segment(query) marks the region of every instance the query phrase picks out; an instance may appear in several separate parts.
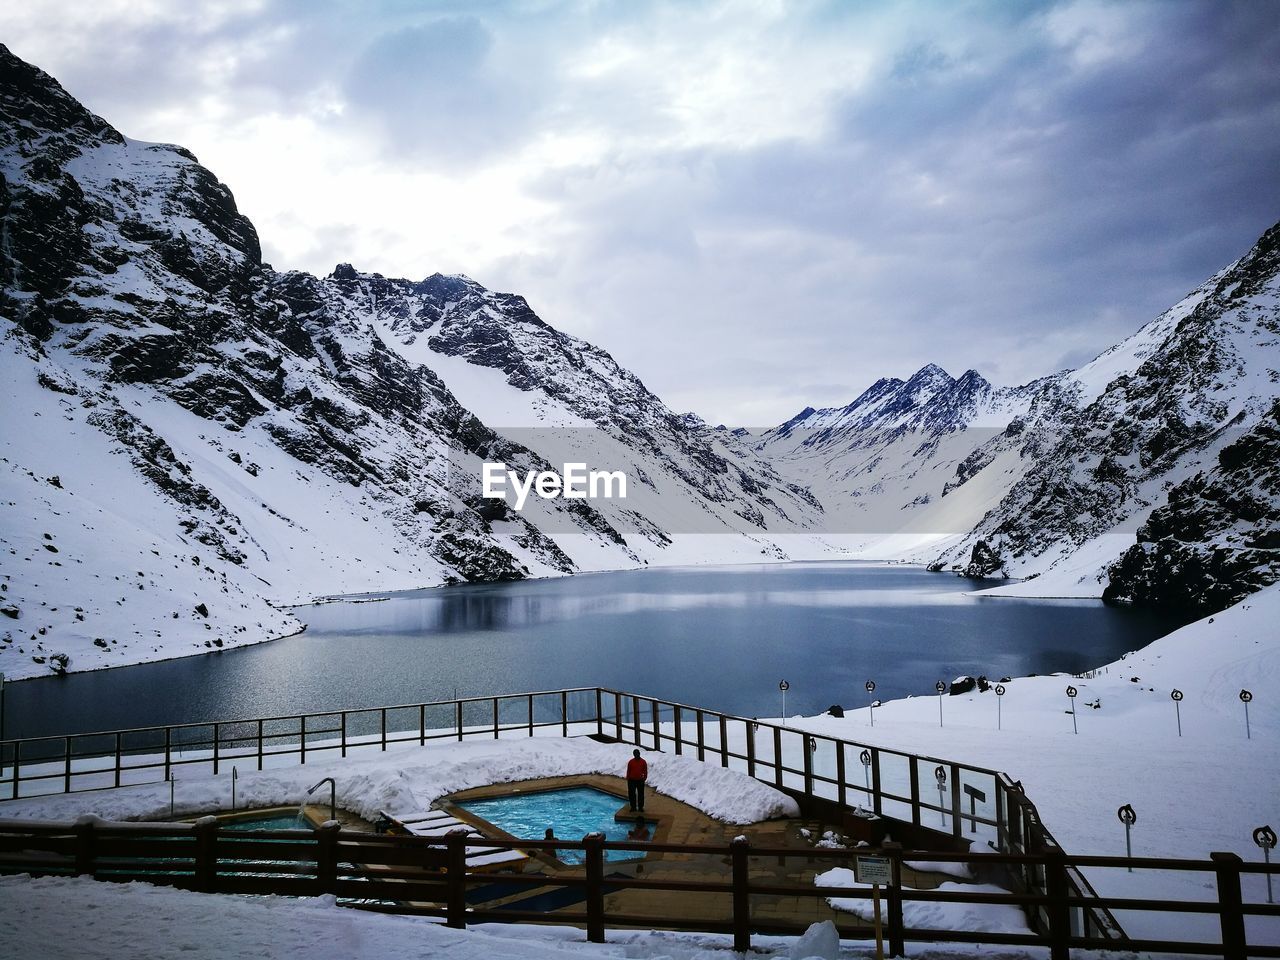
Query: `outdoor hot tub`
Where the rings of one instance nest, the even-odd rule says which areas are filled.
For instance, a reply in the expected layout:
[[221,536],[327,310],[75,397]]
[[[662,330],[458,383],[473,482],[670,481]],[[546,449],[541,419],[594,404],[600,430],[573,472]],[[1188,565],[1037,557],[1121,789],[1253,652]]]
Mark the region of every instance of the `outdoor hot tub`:
[[[490,824],[514,838],[541,840],[548,828],[553,829],[556,839],[576,841],[591,833],[602,832],[607,841],[624,841],[635,824],[634,816],[621,820],[615,818],[624,799],[591,786],[571,786],[518,792],[501,796],[455,801],[455,807]],[[644,859],[644,852],[634,851],[606,850],[605,859],[612,861]],[[562,863],[583,863],[583,852],[574,850],[558,850],[557,857]],[[645,822],[651,839],[658,825],[658,820],[646,817]]]

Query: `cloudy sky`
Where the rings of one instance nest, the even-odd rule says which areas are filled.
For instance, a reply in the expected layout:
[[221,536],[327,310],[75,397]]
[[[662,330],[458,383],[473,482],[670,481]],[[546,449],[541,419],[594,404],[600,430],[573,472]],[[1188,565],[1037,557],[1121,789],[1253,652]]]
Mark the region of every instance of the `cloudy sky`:
[[1082,363],[1150,319],[1243,251],[1280,216],[1280,22],[1272,2],[773,2],[313,0],[34,0],[0,9],[0,42],[48,71],[129,137],[183,143],[232,188],[274,266],[328,273],[335,263],[416,279],[437,271],[465,273],[490,287],[522,293],[548,322],[604,346],[677,410],[692,409],[712,421],[766,427],[806,406],[845,404],[880,375],[906,376],[930,360],[958,375],[971,366],[1001,385]]

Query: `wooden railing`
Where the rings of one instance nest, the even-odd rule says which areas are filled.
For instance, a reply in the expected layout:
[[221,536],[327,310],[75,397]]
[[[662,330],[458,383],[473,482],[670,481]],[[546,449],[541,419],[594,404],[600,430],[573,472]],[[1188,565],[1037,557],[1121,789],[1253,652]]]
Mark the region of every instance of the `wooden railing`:
[[[1046,897],[1067,896],[1067,927],[1074,936],[1129,943],[1106,898],[1099,898],[1080,869],[1087,859],[1065,857],[1062,874],[1043,869],[1043,857],[1066,856],[1017,782],[999,771],[825,735],[599,686],[381,707],[0,741],[0,797],[15,798],[164,781],[179,775],[227,773],[235,763],[263,767],[429,742],[588,734],[690,757],[740,771],[794,796],[807,814],[839,821],[855,806],[892,823],[892,834],[920,849],[961,853],[975,843],[989,863],[1003,866],[1000,884],[1026,899],[1033,928],[1047,934],[1060,919],[1049,912]],[[1064,891],[1050,889],[1061,877]]]
[[[772,863],[787,859],[804,861],[795,874],[848,865],[867,850],[756,847],[740,837],[728,845],[605,842],[598,833],[579,841],[497,840],[454,834],[441,839],[354,833],[327,824],[312,831],[223,831],[212,817],[193,823],[109,823],[87,818],[71,823],[0,820],[0,872],[86,876],[115,881],[141,880],[205,892],[302,896],[332,894],[361,909],[442,917],[453,928],[481,922],[567,923],[585,926],[590,941],[603,943],[606,927],[693,930],[731,934],[735,951],[750,950],[753,934],[795,935],[804,931],[809,919],[783,919],[762,908],[771,898],[800,898],[831,917],[842,937],[867,939],[873,930],[855,917],[823,909],[826,898],[858,896],[867,892],[773,879]],[[1067,960],[1072,949],[1142,951],[1235,958],[1280,956],[1280,946],[1246,940],[1246,917],[1280,917],[1280,906],[1243,902],[1240,875],[1280,871],[1280,865],[1243,864],[1234,854],[1214,854],[1210,861],[1145,858],[1073,857],[1056,850],[1035,855],[909,851],[887,842],[878,851],[890,858],[892,882],[883,889],[885,936],[891,956],[902,956],[907,943],[970,943],[1047,947],[1053,960]],[[1073,930],[1070,910],[1095,904],[1093,898],[1071,893],[1067,871],[1080,867],[1202,872],[1214,875],[1215,899],[1192,902],[1140,897],[1100,898],[1101,905],[1116,909],[1210,915],[1218,936],[1200,940],[1116,940],[1102,933]],[[907,889],[902,884],[903,864],[920,860],[963,862],[1038,872],[1047,877],[1045,893]],[[904,922],[904,905],[914,902],[1019,907],[1030,918],[1043,913],[1050,919],[1043,932],[1017,933],[913,928]],[[724,881],[606,872],[608,851],[671,855],[718,864],[730,860]],[[465,860],[468,845],[521,850],[546,857],[570,849],[585,858],[581,868],[558,867],[552,873],[469,871]],[[518,899],[506,906],[488,906],[484,888],[495,883],[508,899],[516,887],[569,891],[553,911],[524,907]],[[650,896],[666,892],[678,892],[686,912],[673,912],[670,900]],[[605,896],[627,893],[606,915]]]

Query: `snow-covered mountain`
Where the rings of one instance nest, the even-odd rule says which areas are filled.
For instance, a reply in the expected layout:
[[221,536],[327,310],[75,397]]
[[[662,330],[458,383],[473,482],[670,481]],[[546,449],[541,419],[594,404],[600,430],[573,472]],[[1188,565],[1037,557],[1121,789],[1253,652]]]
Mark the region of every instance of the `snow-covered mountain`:
[[935,569],[957,569],[975,577],[1002,573],[1041,580],[997,591],[1028,595],[1089,596],[1220,609],[1277,578],[1280,568],[1280,249],[1279,224],[1241,258],[1128,339],[1082,367],[1015,388],[997,390],[972,370],[956,380],[931,364],[906,381],[882,379],[846,408],[804,412],[755,439],[753,448],[771,458],[781,472],[810,484],[831,514],[864,538],[864,553],[932,560]]
[[[492,292],[462,276],[396,281],[341,265],[324,279],[263,264],[255,227],[237,211],[231,191],[181,147],[132,141],[84,108],[51,78],[0,47],[0,507],[0,667],[10,678],[156,659],[261,640],[300,629],[299,620],[275,605],[331,593],[406,588],[462,580],[495,580],[646,564],[784,556],[775,534],[814,528],[822,512],[811,494],[694,417],[674,414],[606,352],[548,327],[519,296]],[[480,494],[480,462],[501,461],[518,470],[558,469],[568,460],[629,474],[626,500],[531,499],[522,513]]]
[[[0,48],[0,667],[11,678],[164,658],[262,640],[302,628],[282,604],[332,594],[670,563],[849,556],[916,560],[978,576],[1002,571],[1036,580],[1000,590],[1220,606],[1277,577],[1280,228],[1270,230],[1252,251],[1132,337],[1085,366],[1014,388],[996,388],[972,370],[957,379],[931,364],[906,380],[882,379],[845,408],[810,410],[761,435],[709,427],[693,414],[675,414],[603,350],[553,329],[522,300],[458,275],[396,280],[341,264],[325,278],[264,265],[253,225],[238,212],[231,191],[181,147],[132,141],[89,112],[47,75]],[[629,476],[627,499],[530,499],[523,512],[480,494],[480,464],[498,460],[519,471],[555,469],[571,461]]]

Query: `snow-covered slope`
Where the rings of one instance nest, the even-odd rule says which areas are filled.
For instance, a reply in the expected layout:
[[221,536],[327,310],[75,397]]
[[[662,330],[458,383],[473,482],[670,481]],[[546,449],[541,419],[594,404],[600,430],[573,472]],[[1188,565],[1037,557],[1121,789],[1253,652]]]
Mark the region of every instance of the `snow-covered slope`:
[[[813,528],[821,509],[809,494],[693,417],[676,415],[602,350],[551,329],[518,296],[495,293],[462,276],[396,281],[341,265],[326,279],[262,264],[256,232],[223,184],[180,147],[131,141],[80,105],[51,78],[0,48],[0,443],[0,667],[10,678],[136,662],[254,642],[300,629],[298,620],[272,605],[330,593],[405,588],[462,580],[496,580],[657,563],[784,557],[776,534]],[[480,464],[499,460],[520,471],[559,468],[567,459],[629,474],[627,500],[545,500],[533,495],[523,513],[481,495]]]
[[1222,608],[1280,575],[1280,474],[1280,420],[1280,225],[1268,230],[1249,252],[1164,314],[1084,367],[1016,388],[996,390],[972,370],[956,381],[932,365],[907,380],[881,380],[846,408],[805,412],[756,440],[755,447],[795,482],[810,485],[832,518],[868,538],[862,554],[925,560],[978,577],[998,573],[1041,579],[996,591],[1026,595],[1099,596],[1143,602],[1188,604],[1208,612]]

